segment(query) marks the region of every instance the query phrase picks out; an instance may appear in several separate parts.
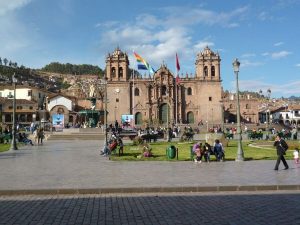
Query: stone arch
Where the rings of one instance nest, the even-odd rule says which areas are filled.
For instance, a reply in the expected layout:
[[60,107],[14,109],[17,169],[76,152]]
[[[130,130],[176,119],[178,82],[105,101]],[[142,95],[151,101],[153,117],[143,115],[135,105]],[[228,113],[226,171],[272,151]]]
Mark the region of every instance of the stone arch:
[[195,120],[194,115],[195,114],[191,111],[190,110],[187,114],[187,123],[190,124],[194,124]]
[[170,115],[168,115],[170,111],[169,108],[168,104],[166,103],[162,103],[164,104],[160,105],[159,110],[159,120],[162,124],[166,124],[169,120],[170,123],[169,116]]
[[135,115],[135,124],[138,125],[142,125],[142,113],[141,112],[137,112]]
[[134,96],[140,96],[140,92],[139,88],[135,88],[134,92]]

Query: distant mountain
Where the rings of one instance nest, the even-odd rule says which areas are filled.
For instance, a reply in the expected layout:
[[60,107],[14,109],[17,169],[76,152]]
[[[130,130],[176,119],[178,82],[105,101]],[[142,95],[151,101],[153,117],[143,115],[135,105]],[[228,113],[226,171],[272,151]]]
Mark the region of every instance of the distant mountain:
[[41,71],[48,72],[64,74],[83,75],[87,74],[90,75],[98,75],[102,77],[104,73],[102,69],[100,67],[86,64],[78,65],[68,63],[64,64],[57,62],[52,62],[41,69]]

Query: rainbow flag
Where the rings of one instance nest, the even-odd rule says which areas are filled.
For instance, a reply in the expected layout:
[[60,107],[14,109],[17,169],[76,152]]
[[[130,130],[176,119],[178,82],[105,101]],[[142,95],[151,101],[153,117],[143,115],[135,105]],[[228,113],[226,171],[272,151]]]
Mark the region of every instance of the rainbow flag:
[[134,52],[134,55],[137,61],[138,65],[138,69],[141,70],[147,70],[151,72],[149,73],[155,73],[154,69],[149,65],[150,64],[146,62],[141,56]]

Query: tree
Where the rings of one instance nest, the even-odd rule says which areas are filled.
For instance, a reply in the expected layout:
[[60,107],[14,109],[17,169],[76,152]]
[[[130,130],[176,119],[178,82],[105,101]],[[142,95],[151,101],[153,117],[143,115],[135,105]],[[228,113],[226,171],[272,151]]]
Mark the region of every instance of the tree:
[[5,58],[3,60],[5,66],[7,66],[8,60],[9,59]]
[[2,60],[0,56],[0,65],[2,65]]

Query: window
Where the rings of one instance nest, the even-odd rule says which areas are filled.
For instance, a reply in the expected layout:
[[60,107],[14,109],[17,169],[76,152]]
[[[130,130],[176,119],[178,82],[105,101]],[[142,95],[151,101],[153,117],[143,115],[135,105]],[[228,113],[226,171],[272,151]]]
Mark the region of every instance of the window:
[[23,107],[21,106],[17,106],[17,109],[22,110]]
[[140,95],[139,90],[138,88],[135,88],[134,92],[134,96],[139,96]]
[[252,107],[248,104],[246,104],[246,109],[250,109]]
[[111,69],[111,73],[112,77],[115,77],[116,76],[116,72],[115,67],[112,67]]
[[116,102],[119,102],[119,98],[116,98]]
[[41,93],[38,94],[39,97],[37,98],[41,98]]
[[167,95],[167,89],[165,85],[163,86],[162,87],[162,94],[163,96]]
[[28,90],[28,96],[30,96],[31,98],[32,94],[32,90]]
[[123,77],[123,68],[121,67],[119,67],[119,78]]
[[212,97],[209,97],[209,101],[212,101]]
[[231,103],[229,106],[230,109],[233,109],[233,105]]
[[8,109],[11,109],[9,110],[13,109],[13,106],[9,106]]
[[187,90],[187,95],[192,95],[192,88],[190,86]]
[[33,106],[29,106],[29,109],[32,110],[33,108]]
[[208,69],[206,65],[204,68],[204,76],[208,76]]
[[211,76],[215,76],[215,67],[213,65],[211,68]]

